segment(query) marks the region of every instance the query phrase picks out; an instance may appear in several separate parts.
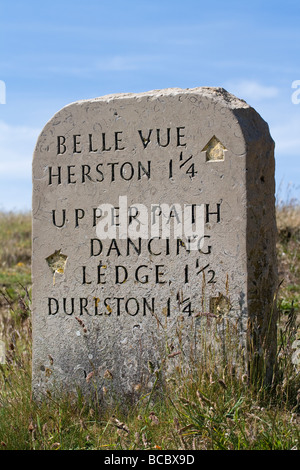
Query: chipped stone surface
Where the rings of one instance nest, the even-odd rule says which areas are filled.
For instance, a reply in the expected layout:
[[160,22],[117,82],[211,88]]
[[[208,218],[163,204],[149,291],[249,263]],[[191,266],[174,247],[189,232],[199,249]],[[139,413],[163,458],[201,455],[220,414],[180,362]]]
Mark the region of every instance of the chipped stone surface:
[[[231,319],[236,326],[241,343],[251,345],[253,353],[266,353],[271,366],[274,351],[275,317],[272,306],[276,283],[274,181],[274,145],[266,123],[249,105],[221,88],[202,87],[193,89],[167,89],[138,94],[117,94],[73,103],[60,110],[46,125],[38,138],[33,161],[33,390],[35,395],[41,395],[51,389],[74,389],[79,386],[85,393],[93,392],[96,385],[100,394],[114,393],[130,395],[151,386],[154,371],[159,368],[167,351],[174,361],[181,357],[178,351],[191,349],[200,356],[198,335],[202,335],[207,325],[204,321],[205,315],[222,316]],[[201,249],[188,251],[186,242],[172,238],[165,240],[150,236],[146,239],[123,238],[105,239],[98,236],[97,227],[101,219],[99,205],[112,204],[115,224],[120,223],[120,197],[127,196],[128,207],[159,205],[202,205],[205,223]],[[134,211],[131,215],[131,224],[135,222]]]

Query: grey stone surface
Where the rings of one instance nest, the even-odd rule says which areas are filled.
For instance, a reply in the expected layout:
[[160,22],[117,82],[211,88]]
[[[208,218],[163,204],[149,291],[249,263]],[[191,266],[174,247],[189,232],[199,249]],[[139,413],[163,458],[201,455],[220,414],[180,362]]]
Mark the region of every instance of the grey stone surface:
[[[46,125],[39,136],[33,159],[33,257],[32,264],[33,286],[33,390],[36,397],[49,391],[81,388],[86,394],[98,388],[98,393],[133,395],[154,382],[151,367],[158,370],[168,355],[183,351],[172,361],[181,360],[190,350],[199,361],[203,353],[203,337],[210,335],[208,317],[217,319],[216,332],[227,318],[234,326],[241,345],[248,353],[266,356],[269,377],[274,354],[276,313],[273,306],[276,283],[274,176],[274,144],[267,125],[252,107],[222,89],[202,87],[193,89],[167,89],[138,94],[119,94],[73,103],[60,110]],[[100,217],[99,206],[106,203],[119,208],[120,196],[127,197],[128,206],[142,204],[149,208],[153,204],[201,205],[204,211],[204,243],[201,249],[188,251],[186,241],[156,239],[99,239],[96,230]],[[120,223],[119,212],[115,208],[115,223]]]

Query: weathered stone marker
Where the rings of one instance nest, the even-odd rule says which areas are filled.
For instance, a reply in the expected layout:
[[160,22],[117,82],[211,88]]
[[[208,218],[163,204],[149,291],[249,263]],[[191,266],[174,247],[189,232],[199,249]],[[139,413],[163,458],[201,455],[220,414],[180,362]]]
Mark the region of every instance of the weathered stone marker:
[[275,315],[273,303],[276,286],[274,181],[274,146],[266,123],[249,105],[220,88],[202,88],[192,89],[168,89],[139,94],[123,94],[76,102],[63,108],[46,125],[37,141],[33,164],[33,391],[37,396],[55,388],[72,389],[79,387],[86,393],[96,388],[130,396],[151,382],[151,367],[159,368],[164,356],[192,350],[201,361],[201,338],[210,330],[206,318],[228,319],[234,324],[241,343],[249,352],[267,357],[267,374],[270,374],[274,351]]

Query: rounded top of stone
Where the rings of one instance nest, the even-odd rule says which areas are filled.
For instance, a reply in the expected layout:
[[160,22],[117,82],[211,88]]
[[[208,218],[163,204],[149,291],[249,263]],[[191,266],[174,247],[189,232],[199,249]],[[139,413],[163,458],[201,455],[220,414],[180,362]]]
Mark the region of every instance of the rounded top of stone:
[[70,105],[79,104],[86,102],[91,102],[100,101],[109,102],[113,100],[119,100],[131,98],[142,99],[140,98],[147,97],[150,99],[155,99],[159,97],[163,97],[180,95],[191,94],[209,98],[216,102],[222,102],[231,109],[244,108],[251,108],[243,99],[238,98],[221,87],[204,87],[186,88],[187,89],[176,88],[172,88],[160,89],[137,93],[123,93],[109,94],[99,97],[88,99],[80,100],[74,103],[70,103]]

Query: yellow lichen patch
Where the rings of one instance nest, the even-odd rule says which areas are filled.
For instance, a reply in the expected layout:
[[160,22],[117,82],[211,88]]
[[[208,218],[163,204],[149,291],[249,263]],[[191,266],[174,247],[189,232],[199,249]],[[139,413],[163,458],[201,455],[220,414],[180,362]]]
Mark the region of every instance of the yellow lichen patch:
[[168,316],[168,307],[163,307],[162,312],[162,313],[164,316]]
[[107,311],[108,309],[109,314],[111,314],[112,310],[110,306],[108,305],[106,305]]
[[206,161],[222,161],[224,160],[226,148],[225,147],[220,141],[214,135],[202,150],[206,152]]
[[46,260],[53,273],[53,284],[55,284],[55,275],[56,273],[60,274],[64,273],[67,260],[67,256],[61,253],[61,250],[57,250],[51,255],[46,258]]
[[212,313],[216,315],[223,315],[228,313],[231,307],[231,304],[229,298],[225,296],[221,293],[219,293],[218,297],[211,297],[210,300],[210,313]]

